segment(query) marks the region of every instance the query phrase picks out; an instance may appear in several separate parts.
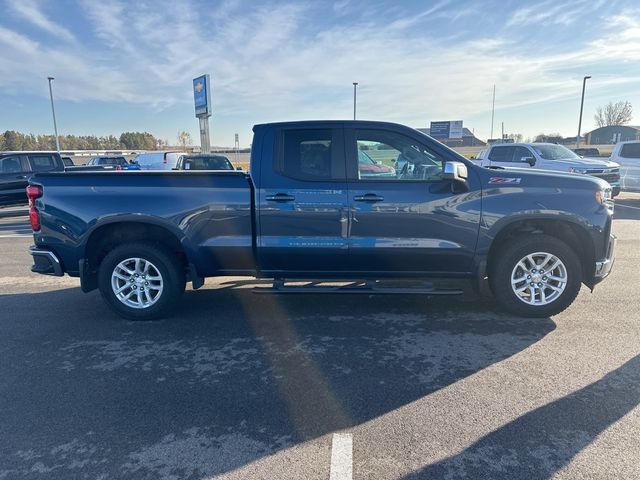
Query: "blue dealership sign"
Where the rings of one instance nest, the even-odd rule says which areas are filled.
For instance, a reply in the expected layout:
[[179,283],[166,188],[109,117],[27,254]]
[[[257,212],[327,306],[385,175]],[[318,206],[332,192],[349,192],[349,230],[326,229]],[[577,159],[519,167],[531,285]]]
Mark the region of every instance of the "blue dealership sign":
[[446,121],[442,121],[438,122],[430,122],[430,136],[434,138],[449,138],[450,132],[450,123],[452,122]]
[[193,87],[195,111],[196,117],[206,117],[211,116],[211,105],[210,78],[208,74],[193,79]]

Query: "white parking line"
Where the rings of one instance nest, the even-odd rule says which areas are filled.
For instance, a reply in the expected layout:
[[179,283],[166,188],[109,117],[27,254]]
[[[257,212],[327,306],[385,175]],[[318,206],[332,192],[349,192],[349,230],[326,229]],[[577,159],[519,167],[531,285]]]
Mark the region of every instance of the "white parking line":
[[640,210],[640,207],[631,206],[623,204],[617,203],[616,202],[615,207],[622,207],[629,208],[633,209]]
[[332,442],[332,447],[330,473],[330,480],[352,480],[352,435],[347,433],[337,433],[333,435]]

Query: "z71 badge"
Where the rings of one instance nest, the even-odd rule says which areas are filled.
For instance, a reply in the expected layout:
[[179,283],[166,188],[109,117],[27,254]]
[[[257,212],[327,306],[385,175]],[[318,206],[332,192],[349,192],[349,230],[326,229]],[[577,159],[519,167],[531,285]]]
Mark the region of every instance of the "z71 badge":
[[508,185],[519,184],[521,183],[521,178],[519,177],[491,177],[488,183],[491,184],[498,184],[502,185],[504,184]]

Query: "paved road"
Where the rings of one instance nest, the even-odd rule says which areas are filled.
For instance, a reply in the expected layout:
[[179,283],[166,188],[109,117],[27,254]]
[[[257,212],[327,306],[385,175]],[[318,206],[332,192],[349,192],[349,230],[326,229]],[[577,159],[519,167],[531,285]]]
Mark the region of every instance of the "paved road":
[[459,297],[428,300],[409,296],[377,297],[318,296],[286,297],[253,295],[246,283],[227,278],[208,283],[201,291],[188,291],[176,319],[136,324],[118,319],[104,306],[98,293],[82,294],[75,279],[41,277],[28,273],[30,237],[19,238],[25,223],[0,220],[0,359],[0,479],[108,479],[112,478],[171,479],[328,479],[333,447],[348,437],[353,446],[353,479],[513,479],[640,478],[640,304],[637,291],[640,284],[640,196],[630,196],[618,206],[615,230],[621,238],[614,273],[592,294],[584,287],[571,309],[550,319],[519,319],[503,313],[491,302]]

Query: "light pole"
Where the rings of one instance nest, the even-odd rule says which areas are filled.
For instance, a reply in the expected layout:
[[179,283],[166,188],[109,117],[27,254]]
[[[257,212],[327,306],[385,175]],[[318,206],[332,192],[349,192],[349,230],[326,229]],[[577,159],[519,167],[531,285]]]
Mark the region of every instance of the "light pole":
[[52,113],[54,126],[54,129],[56,145],[57,152],[60,153],[60,148],[58,135],[57,128],[56,118],[55,113],[53,96],[52,89],[52,85],[51,83],[53,79],[54,81],[54,77],[48,76],[48,80],[50,95]]
[[358,83],[359,82],[353,82],[354,89],[353,100],[353,119],[356,120],[356,91]]
[[585,92],[586,80],[591,78],[591,76],[584,76],[583,79],[581,102],[579,120],[578,131],[576,139],[576,149],[579,148],[581,126],[583,111],[584,98]]

